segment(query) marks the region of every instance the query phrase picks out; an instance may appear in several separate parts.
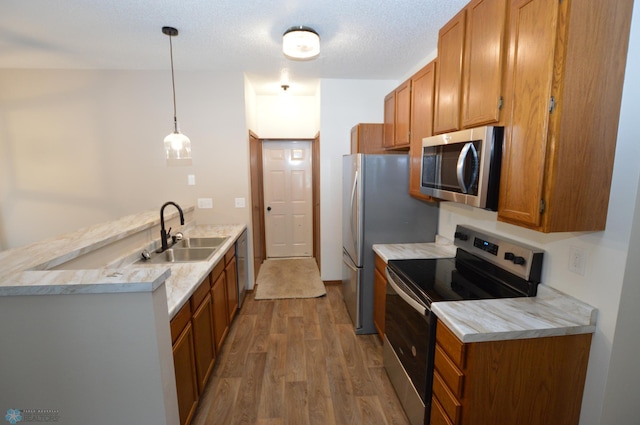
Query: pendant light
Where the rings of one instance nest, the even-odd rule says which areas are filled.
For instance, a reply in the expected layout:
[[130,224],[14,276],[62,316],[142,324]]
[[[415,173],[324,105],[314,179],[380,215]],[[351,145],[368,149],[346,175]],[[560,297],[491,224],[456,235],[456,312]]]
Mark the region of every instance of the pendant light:
[[172,48],[172,37],[177,36],[179,31],[175,28],[166,26],[161,28],[164,34],[169,36],[170,46],[171,71],[173,98],[174,124],[174,131],[165,137],[164,142],[167,164],[170,165],[191,165],[191,144],[190,139],[179,131],[176,109],[176,102],[175,87],[174,70]]

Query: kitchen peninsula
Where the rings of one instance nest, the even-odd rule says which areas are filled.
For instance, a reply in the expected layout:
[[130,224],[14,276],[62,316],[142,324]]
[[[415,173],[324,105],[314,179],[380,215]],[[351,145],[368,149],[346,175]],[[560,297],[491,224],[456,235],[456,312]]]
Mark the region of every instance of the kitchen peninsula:
[[152,265],[136,263],[143,248],[155,249],[160,227],[158,211],[148,211],[90,227],[55,238],[0,253],[0,319],[3,341],[0,369],[0,397],[15,409],[45,411],[59,422],[67,424],[109,424],[122,422],[133,423],[175,424],[179,422],[170,320],[192,296],[197,286],[221,262],[245,229],[246,225],[196,225],[193,220],[194,207],[184,208],[186,223],[181,228],[175,212],[166,215],[167,226],[190,237],[228,237],[207,261],[189,263]]

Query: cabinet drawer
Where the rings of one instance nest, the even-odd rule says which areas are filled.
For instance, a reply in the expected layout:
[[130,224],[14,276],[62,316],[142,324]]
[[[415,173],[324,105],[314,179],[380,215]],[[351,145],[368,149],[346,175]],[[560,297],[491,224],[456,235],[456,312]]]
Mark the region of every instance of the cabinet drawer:
[[224,271],[225,267],[225,261],[219,261],[214,267],[210,275],[210,283],[212,287],[214,283]]
[[439,345],[436,345],[434,362],[435,368],[448,387],[453,392],[455,396],[461,398],[462,394],[464,379],[464,375],[456,366]]
[[430,425],[458,425],[452,423],[435,397],[432,397],[432,404],[430,416]]
[[210,281],[208,275],[198,286],[191,298],[191,308],[193,312],[199,307],[201,303],[209,293],[210,289]]
[[235,251],[235,245],[231,245],[233,246],[225,253],[225,264],[228,264],[235,256],[236,252]]
[[449,357],[459,368],[463,369],[465,361],[465,346],[442,322],[438,322],[436,333],[436,340],[438,344]]
[[174,317],[171,321],[170,324],[172,343],[176,341],[185,327],[191,320],[191,312],[190,303],[186,302],[185,304]]
[[386,266],[386,264],[382,258],[380,258],[376,253],[375,258],[375,269],[376,269],[384,276],[386,276],[385,272]]
[[434,375],[433,386],[433,396],[437,399],[446,415],[451,421],[454,424],[458,424],[461,415],[462,405],[453,394],[446,385],[439,374],[435,371]]

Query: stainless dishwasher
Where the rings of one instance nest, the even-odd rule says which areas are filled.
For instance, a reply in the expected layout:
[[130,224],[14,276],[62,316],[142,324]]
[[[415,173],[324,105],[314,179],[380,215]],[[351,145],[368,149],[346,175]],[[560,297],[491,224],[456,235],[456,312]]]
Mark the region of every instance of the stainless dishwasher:
[[238,309],[242,306],[246,291],[248,276],[248,261],[247,232],[245,229],[236,242],[237,272],[238,294]]

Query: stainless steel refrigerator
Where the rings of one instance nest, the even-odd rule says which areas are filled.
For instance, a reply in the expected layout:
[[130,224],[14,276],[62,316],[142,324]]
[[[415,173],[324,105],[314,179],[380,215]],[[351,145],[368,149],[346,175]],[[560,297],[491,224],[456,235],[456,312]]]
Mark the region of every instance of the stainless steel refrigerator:
[[376,332],[373,321],[373,308],[374,254],[372,248],[374,244],[434,242],[438,224],[438,204],[418,200],[408,195],[409,155],[401,154],[377,155],[353,154],[343,156],[343,274],[342,283],[343,297],[357,334],[368,334]]

